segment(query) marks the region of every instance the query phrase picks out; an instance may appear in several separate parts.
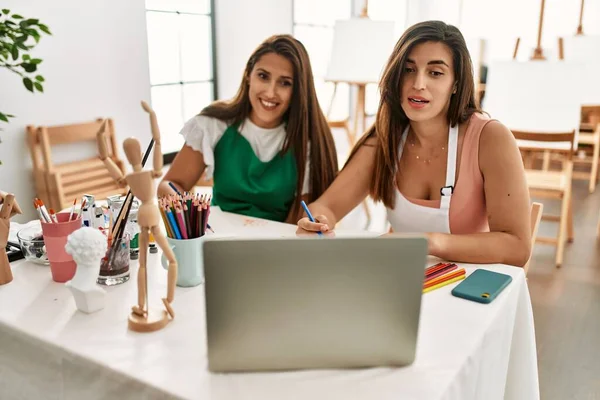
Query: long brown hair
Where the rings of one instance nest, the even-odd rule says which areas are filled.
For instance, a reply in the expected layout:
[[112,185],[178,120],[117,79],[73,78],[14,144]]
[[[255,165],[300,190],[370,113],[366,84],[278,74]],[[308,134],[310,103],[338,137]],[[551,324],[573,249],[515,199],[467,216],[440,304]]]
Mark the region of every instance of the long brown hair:
[[294,153],[298,172],[297,197],[293,206],[298,209],[304,178],[308,147],[310,141],[310,201],[316,200],[334,180],[338,171],[338,163],[334,140],[326,119],[319,105],[314,84],[312,69],[306,49],[301,42],[289,35],[275,35],[268,38],[256,48],[248,60],[240,86],[234,98],[228,101],[217,101],[202,110],[200,114],[225,121],[229,124],[239,124],[249,117],[251,109],[248,78],[259,59],[266,54],[273,53],[283,56],[291,62],[294,70],[292,99],[289,107],[284,116],[286,123],[286,137],[282,150],[282,154],[291,149]]
[[375,123],[355,145],[348,160],[371,138],[376,138],[375,168],[369,191],[375,201],[381,201],[389,208],[393,208],[395,195],[395,177],[399,161],[398,151],[403,131],[410,122],[401,105],[401,90],[404,74],[405,63],[412,49],[418,44],[430,41],[443,43],[451,50],[453,57],[453,67],[457,91],[451,98],[447,118],[451,126],[467,121],[474,112],[480,111],[474,95],[473,65],[464,38],[457,28],[440,21],[425,21],[408,28],[396,44],[385,68],[379,86],[381,97]]

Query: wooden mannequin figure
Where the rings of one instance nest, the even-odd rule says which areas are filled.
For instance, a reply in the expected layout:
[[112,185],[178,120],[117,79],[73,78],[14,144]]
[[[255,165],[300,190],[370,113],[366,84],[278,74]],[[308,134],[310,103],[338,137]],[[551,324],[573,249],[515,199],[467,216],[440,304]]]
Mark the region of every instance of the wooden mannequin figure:
[[0,202],[1,206],[0,211],[0,285],[7,284],[13,280],[12,272],[10,266],[6,250],[10,228],[10,218],[17,214],[23,214],[15,199],[14,195],[0,191]]
[[[174,318],[174,312],[171,306],[174,296],[175,286],[177,278],[177,263],[174,254],[159,227],[160,215],[155,199],[156,191],[154,180],[162,175],[163,157],[161,149],[160,134],[155,113],[148,104],[142,101],[142,107],[150,116],[152,136],[154,141],[153,170],[144,171],[142,167],[142,154],[139,141],[135,138],[129,138],[124,141],[123,146],[128,162],[132,165],[133,171],[125,176],[109,156],[104,135],[105,121],[97,135],[97,139],[100,156],[112,177],[121,185],[129,185],[131,192],[141,203],[137,216],[140,229],[139,238],[139,265],[137,282],[138,286],[138,304],[132,308],[132,312],[129,317],[129,329],[140,332],[149,332],[161,329]],[[147,271],[146,266],[150,231],[168,261],[168,278],[167,297],[162,300],[167,311],[150,312],[147,297]]]

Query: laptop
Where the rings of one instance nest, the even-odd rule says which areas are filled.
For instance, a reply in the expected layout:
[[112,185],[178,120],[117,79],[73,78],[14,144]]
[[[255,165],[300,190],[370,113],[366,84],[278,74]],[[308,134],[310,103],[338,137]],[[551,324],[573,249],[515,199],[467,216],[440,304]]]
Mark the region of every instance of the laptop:
[[335,238],[311,237],[306,238],[248,239],[228,238],[204,242],[205,295],[208,359],[208,370],[215,372],[227,372],[405,366],[414,362],[428,241],[423,237]]

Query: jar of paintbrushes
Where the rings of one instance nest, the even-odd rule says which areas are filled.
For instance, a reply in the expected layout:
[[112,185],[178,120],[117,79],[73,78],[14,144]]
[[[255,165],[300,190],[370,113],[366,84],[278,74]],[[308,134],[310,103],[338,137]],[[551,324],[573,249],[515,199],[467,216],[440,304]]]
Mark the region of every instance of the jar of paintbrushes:
[[105,232],[107,237],[108,249],[106,254],[101,263],[100,272],[97,282],[109,286],[121,284],[129,280],[130,276],[130,261],[131,239],[135,235],[134,228],[137,228],[137,224],[132,224],[130,220],[132,209],[137,209],[138,201],[130,194],[125,197],[113,197],[109,199],[109,228]]

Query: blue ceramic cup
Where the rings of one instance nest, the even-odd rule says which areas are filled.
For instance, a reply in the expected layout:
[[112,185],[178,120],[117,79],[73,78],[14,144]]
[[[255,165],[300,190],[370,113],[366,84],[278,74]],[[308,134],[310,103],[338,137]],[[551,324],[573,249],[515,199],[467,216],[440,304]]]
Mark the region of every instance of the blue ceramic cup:
[[[166,238],[170,247],[174,253],[178,264],[178,272],[176,285],[182,287],[191,287],[199,285],[204,282],[203,255],[203,250],[202,245],[207,235],[192,239],[182,239]],[[163,253],[161,260],[163,268],[168,269],[168,261]]]

